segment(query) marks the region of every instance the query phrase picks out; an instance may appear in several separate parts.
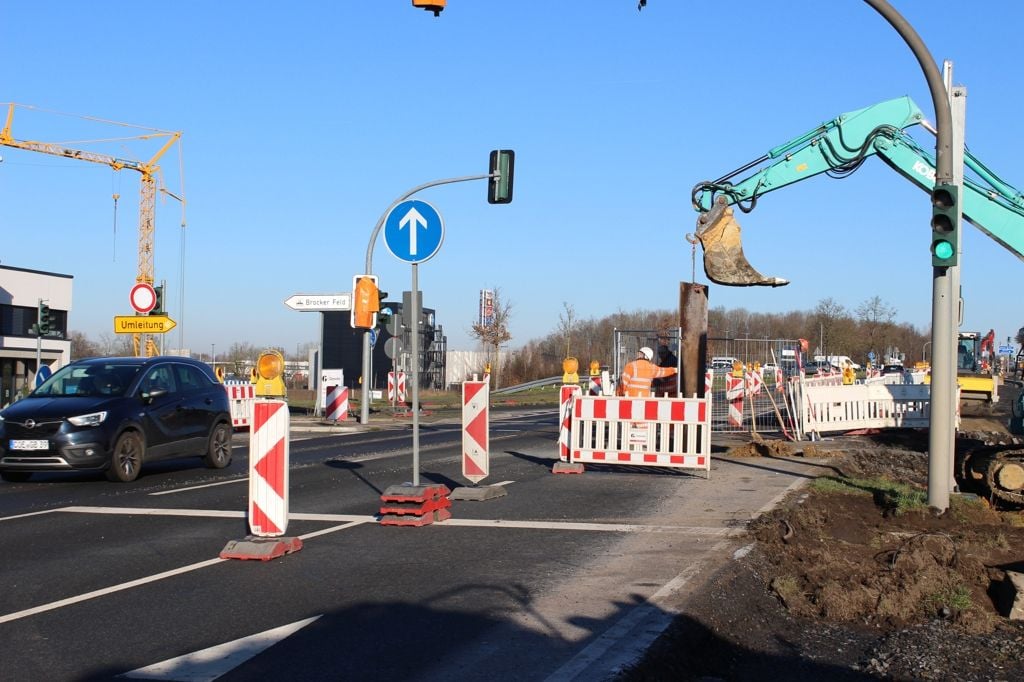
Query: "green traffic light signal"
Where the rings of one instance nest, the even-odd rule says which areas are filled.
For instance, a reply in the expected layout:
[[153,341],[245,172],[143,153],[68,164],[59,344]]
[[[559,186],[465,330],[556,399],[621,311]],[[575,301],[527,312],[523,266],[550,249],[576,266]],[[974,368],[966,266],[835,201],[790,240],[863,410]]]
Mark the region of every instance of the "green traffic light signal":
[[40,299],[38,307],[38,317],[37,330],[39,335],[42,336],[49,334],[51,330],[51,322],[52,320],[49,307],[47,303],[41,300]]
[[959,193],[959,187],[954,184],[941,183],[936,185],[932,192],[933,217],[931,221],[932,233],[931,250],[933,267],[948,267],[957,265],[957,251],[960,211],[958,199]]
[[490,152],[489,167],[488,192],[488,203],[495,204],[506,204],[512,202],[514,166],[514,150],[494,150]]
[[153,309],[149,313],[149,315],[164,315],[165,313],[163,297],[164,297],[164,287],[161,285],[153,286],[155,302]]

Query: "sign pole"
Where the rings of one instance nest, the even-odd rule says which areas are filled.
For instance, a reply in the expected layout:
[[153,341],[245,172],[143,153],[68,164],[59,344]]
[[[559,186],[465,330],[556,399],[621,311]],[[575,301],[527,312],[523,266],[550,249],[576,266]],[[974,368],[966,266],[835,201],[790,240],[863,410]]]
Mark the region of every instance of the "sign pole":
[[413,486],[419,486],[420,457],[419,446],[419,354],[420,314],[418,302],[418,263],[413,262],[411,266],[411,287],[412,291],[410,304],[412,320],[411,349],[412,362],[411,375],[412,424],[413,428]]

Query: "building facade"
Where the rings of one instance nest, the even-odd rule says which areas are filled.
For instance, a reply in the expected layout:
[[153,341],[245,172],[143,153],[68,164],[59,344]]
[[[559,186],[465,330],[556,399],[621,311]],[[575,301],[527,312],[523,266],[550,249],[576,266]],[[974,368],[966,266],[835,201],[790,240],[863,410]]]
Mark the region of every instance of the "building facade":
[[[39,366],[44,365],[54,371],[70,362],[71,344],[68,338],[68,318],[72,305],[73,276],[0,265],[0,405],[8,405],[19,395],[31,390]],[[37,324],[40,300],[49,305],[52,321],[51,336],[39,338],[31,330]]]

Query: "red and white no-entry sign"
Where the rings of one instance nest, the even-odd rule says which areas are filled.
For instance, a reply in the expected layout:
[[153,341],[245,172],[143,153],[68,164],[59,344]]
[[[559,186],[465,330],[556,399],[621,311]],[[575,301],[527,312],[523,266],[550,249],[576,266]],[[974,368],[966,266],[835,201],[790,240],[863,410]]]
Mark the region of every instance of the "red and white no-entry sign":
[[156,305],[156,294],[154,288],[149,284],[145,282],[140,282],[133,286],[130,292],[130,303],[132,307],[136,312],[144,314],[148,313],[154,309]]
[[489,379],[482,381],[464,381],[462,391],[463,454],[462,463],[462,475],[475,484],[489,475]]

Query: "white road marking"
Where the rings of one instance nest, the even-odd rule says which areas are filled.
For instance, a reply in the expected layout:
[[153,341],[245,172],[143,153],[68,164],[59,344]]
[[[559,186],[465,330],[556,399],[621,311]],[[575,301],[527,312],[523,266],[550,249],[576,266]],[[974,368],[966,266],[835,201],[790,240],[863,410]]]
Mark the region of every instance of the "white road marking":
[[170,659],[116,676],[121,678],[176,681],[185,682],[211,682],[282,640],[315,621],[322,616],[318,615],[313,617]]
[[243,482],[247,483],[249,479],[248,475],[242,477],[223,481],[175,489],[149,493],[150,496],[159,496],[191,491],[196,490]]
[[[217,557],[138,579],[53,602],[13,613],[0,615],[0,624],[15,621],[20,619],[129,589],[231,560]],[[361,520],[344,524],[298,537],[303,539],[350,528],[368,521]],[[83,511],[83,508],[65,508],[57,511]],[[220,516],[224,513],[218,513],[214,516]]]

